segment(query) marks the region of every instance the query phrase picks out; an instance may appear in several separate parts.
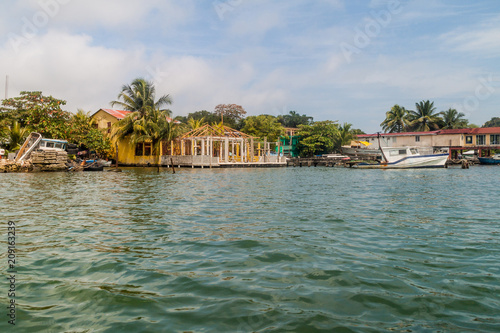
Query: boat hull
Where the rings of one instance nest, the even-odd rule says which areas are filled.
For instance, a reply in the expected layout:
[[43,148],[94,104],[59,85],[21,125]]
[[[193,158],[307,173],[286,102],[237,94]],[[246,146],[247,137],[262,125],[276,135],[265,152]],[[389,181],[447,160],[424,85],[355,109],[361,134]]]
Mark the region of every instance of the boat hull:
[[342,147],[341,149],[343,154],[351,156],[381,156],[380,150],[378,149],[357,148],[347,147]]
[[491,165],[500,164],[500,159],[488,158],[483,157],[479,157],[478,159],[480,164]]
[[444,168],[448,158],[448,154],[434,154],[432,155],[424,155],[408,156],[394,162],[387,163],[383,162],[376,164],[366,164],[362,163],[358,164],[358,168],[381,169],[398,169],[421,168]]

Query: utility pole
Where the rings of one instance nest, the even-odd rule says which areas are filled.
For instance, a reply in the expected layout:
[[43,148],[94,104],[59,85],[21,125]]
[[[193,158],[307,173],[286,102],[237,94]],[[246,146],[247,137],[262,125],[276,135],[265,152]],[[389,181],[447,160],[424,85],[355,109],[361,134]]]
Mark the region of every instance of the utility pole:
[[6,75],[5,91],[5,99],[9,98],[8,97],[8,81],[9,77],[10,76]]

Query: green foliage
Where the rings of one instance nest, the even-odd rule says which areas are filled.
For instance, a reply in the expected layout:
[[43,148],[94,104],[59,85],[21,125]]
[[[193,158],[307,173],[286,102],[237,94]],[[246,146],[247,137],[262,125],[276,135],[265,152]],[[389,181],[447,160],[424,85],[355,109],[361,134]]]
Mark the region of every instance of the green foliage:
[[352,128],[352,124],[347,123],[343,123],[345,124],[339,126],[338,129],[337,135],[335,139],[335,149],[340,152],[342,144],[343,145],[350,145],[351,141],[355,139],[356,135],[355,136],[354,131]]
[[100,158],[111,158],[113,149],[110,139],[100,130],[95,127],[95,121],[89,117],[87,113],[80,109],[77,114],[73,115],[71,122],[71,129],[68,141],[87,148],[87,149],[95,151]]
[[123,85],[117,101],[112,101],[111,104],[113,106],[117,105],[124,110],[138,112],[143,117],[150,109],[158,109],[165,112],[170,116],[171,110],[161,108],[164,106],[172,104],[172,101],[169,95],[163,95],[156,101],[156,91],[153,83],[137,77],[130,85]]
[[23,143],[30,132],[26,128],[22,128],[19,122],[15,121],[11,121],[13,122],[9,125],[5,126],[2,131],[2,136],[5,141],[5,148],[10,151],[14,151],[20,148]]
[[189,118],[187,121],[187,125],[189,126],[190,130],[193,130],[203,126],[206,123],[204,118],[203,117],[200,119]]
[[464,119],[465,114],[464,114],[460,112],[460,113],[455,109],[450,108],[446,111],[442,111],[441,113],[443,122],[441,128],[444,129],[455,129],[466,128],[468,125],[468,120]]
[[69,122],[71,115],[70,113],[61,109],[61,105],[65,105],[66,101],[53,98],[52,96],[43,96],[41,92],[30,92],[24,91],[20,93],[20,97],[11,98],[2,101],[3,109],[3,117],[17,121],[31,132],[38,132],[44,137],[58,139],[67,139],[70,131]]
[[403,107],[396,104],[392,107],[390,111],[386,112],[386,119],[379,125],[382,127],[383,131],[391,133],[396,133],[405,132],[410,122],[408,118],[409,115],[407,110]]
[[221,116],[221,117],[225,122],[227,119],[231,119],[237,122],[243,119],[247,113],[242,106],[235,104],[220,104],[215,107],[214,112],[216,115]]
[[[204,122],[210,124],[215,122],[217,123],[221,121],[221,119],[220,115],[216,115],[215,113],[205,110],[200,110],[202,111],[198,111],[191,113],[189,113],[185,122],[186,124],[188,119],[199,120],[203,119]],[[228,122],[227,124],[227,118],[226,121],[227,126],[232,127]]]
[[500,117],[493,117],[493,118],[485,123],[482,127],[500,127]]
[[169,119],[171,112],[170,110],[160,109],[160,105],[171,104],[170,98],[166,95],[162,96],[158,101],[154,101],[155,91],[153,84],[140,79],[136,79],[131,86],[124,85],[119,97],[125,101],[124,103],[115,101],[111,104],[117,104],[131,111],[127,116],[113,125],[113,136],[122,139],[127,138],[133,144],[144,142],[152,142],[153,150],[153,154],[158,156],[158,164],[159,162],[160,145],[162,141],[169,142],[179,134],[180,127]]
[[297,148],[301,157],[308,157],[316,155],[331,153],[334,151],[338,142],[339,125],[333,121],[322,121],[307,125],[299,125],[299,130],[298,134],[300,138]]
[[357,135],[366,134],[365,132],[360,129],[352,129],[352,134],[356,136]]
[[305,115],[306,114],[301,115],[295,111],[290,111],[289,114],[283,115],[278,116],[277,118],[280,123],[285,127],[294,128],[298,128],[300,124],[301,125],[307,125],[312,124],[313,120],[313,117]]
[[416,102],[416,111],[409,111],[410,121],[409,125],[412,131],[426,131],[435,130],[439,129],[442,122],[442,120],[438,114],[434,113],[436,109],[434,106],[434,102],[426,101]]
[[260,115],[258,116],[253,116],[247,117],[244,121],[244,125],[241,131],[247,134],[263,139],[266,137],[268,141],[272,142],[277,141],[280,136],[284,134],[284,130],[283,126],[279,123],[276,117],[269,115]]

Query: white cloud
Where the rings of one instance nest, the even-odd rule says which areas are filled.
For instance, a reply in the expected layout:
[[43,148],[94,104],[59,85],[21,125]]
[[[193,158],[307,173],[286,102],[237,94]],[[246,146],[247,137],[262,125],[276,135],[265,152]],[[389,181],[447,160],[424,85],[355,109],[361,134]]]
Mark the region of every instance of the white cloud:
[[464,28],[465,27],[460,27],[448,33],[441,35],[440,38],[447,47],[451,47],[455,51],[471,53],[480,53],[481,55],[485,55],[497,57],[500,51],[500,45],[499,41],[500,31],[500,15],[492,19],[482,22],[477,26]]
[[[18,53],[14,52],[7,44],[0,51],[0,57],[4,60],[0,65],[0,72],[8,74],[10,78],[10,85],[9,89],[11,97],[24,90],[41,90],[45,93],[68,101],[67,110],[75,112],[77,108],[93,109],[108,106],[110,99],[116,96],[121,83],[125,81],[133,71],[140,67],[142,54],[138,53],[128,53],[124,51],[91,46],[92,38],[85,35],[76,36],[50,30],[48,33],[33,39]],[[110,95],[112,89],[116,92]]]

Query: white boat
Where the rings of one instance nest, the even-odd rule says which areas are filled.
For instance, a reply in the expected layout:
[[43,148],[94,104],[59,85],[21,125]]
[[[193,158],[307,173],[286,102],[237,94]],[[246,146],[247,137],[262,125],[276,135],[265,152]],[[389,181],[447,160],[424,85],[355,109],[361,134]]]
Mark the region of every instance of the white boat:
[[382,161],[375,164],[361,163],[357,165],[360,168],[396,169],[413,168],[444,168],[449,155],[447,153],[435,154],[420,154],[417,147],[381,147]]
[[19,152],[17,153],[15,161],[17,162],[29,159],[32,151],[39,150],[65,151],[68,141],[64,140],[51,139],[43,138],[41,134],[34,132],[32,132],[25,141]]

